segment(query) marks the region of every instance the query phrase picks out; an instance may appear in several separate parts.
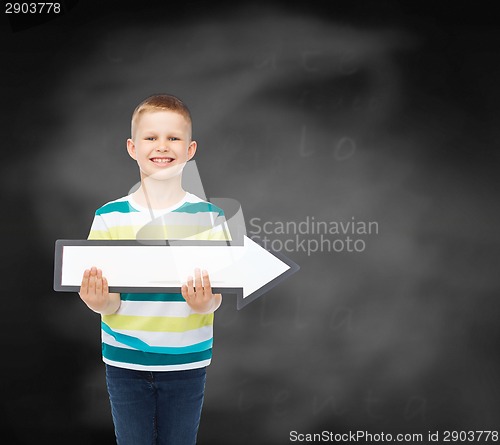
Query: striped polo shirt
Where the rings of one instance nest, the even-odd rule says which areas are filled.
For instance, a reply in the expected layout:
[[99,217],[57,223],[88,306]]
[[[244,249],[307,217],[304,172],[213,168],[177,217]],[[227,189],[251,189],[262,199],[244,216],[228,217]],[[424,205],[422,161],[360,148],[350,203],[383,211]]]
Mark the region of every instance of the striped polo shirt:
[[[198,314],[191,309],[180,293],[122,293],[120,309],[112,315],[102,315],[101,325],[103,362],[111,365],[130,369],[156,371],[167,371],[193,369],[206,366],[211,362],[212,352],[214,314]],[[202,240],[229,240],[230,236],[222,209],[190,193],[186,193],[185,197],[172,207],[164,209],[150,209],[139,206],[130,195],[108,203],[96,211],[88,239],[97,240],[181,239]]]

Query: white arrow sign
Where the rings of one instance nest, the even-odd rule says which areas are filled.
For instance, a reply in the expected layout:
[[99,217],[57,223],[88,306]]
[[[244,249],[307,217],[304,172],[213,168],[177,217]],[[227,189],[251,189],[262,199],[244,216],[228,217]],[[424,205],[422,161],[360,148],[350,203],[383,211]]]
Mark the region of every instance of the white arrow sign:
[[237,308],[240,309],[256,299],[299,269],[298,265],[280,253],[268,251],[244,235],[242,245],[234,245],[229,242],[207,241],[106,241],[84,240],[56,240],[54,287],[55,291],[79,291],[84,270],[94,266],[102,270],[108,281],[111,292],[149,293],[164,292],[180,292],[180,288],[196,267],[208,270],[213,293],[235,293],[237,297]]

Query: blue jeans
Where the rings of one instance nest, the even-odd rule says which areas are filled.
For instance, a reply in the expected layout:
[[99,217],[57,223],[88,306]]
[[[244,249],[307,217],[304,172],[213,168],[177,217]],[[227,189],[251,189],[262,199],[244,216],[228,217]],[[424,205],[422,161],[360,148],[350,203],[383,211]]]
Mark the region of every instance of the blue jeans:
[[118,445],[195,445],[200,420],[203,401],[206,376],[206,368],[201,368],[182,371],[170,371],[162,372],[138,371],[106,365],[106,380],[111,406],[116,438]]

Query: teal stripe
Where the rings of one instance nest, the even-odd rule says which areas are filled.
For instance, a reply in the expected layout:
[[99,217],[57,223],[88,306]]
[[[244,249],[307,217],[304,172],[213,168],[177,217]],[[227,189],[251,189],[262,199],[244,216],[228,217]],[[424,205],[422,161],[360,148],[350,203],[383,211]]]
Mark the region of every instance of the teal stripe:
[[108,325],[101,321],[101,329],[115,338],[118,342],[139,350],[147,352],[166,354],[183,354],[200,352],[212,348],[213,343],[213,339],[208,340],[188,346],[180,347],[152,346],[141,340],[135,337],[113,331]]
[[136,364],[148,366],[175,365],[179,365],[198,362],[201,361],[211,359],[212,355],[212,349],[207,350],[195,353],[179,354],[160,354],[154,353],[121,348],[111,346],[105,343],[102,343],[102,349],[103,357],[110,360],[118,362]]
[[118,202],[113,202],[105,205],[100,208],[96,211],[96,215],[101,215],[114,212],[125,213],[139,212],[131,206],[128,201],[120,201]]
[[171,212],[176,212],[193,213],[191,214],[202,212],[214,212],[221,216],[223,215],[223,211],[218,207],[208,202],[204,202],[192,203],[187,202]]
[[185,299],[183,298],[181,293],[121,293],[121,301],[150,301],[173,302],[185,302]]

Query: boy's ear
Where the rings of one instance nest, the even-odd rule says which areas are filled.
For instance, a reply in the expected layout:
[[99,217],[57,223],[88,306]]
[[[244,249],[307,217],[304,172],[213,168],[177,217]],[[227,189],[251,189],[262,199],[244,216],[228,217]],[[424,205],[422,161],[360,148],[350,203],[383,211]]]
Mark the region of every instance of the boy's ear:
[[137,160],[136,154],[135,145],[132,139],[128,138],[126,142],[127,142],[127,149],[128,153],[132,159]]
[[188,161],[192,159],[196,152],[197,146],[197,142],[192,140],[188,147]]

